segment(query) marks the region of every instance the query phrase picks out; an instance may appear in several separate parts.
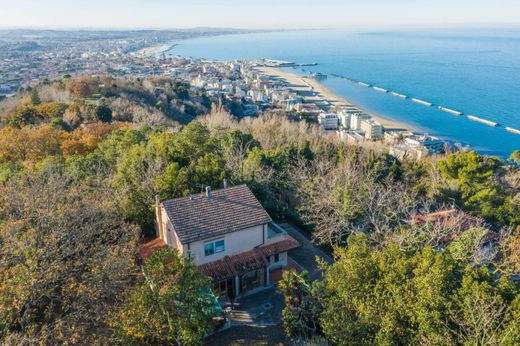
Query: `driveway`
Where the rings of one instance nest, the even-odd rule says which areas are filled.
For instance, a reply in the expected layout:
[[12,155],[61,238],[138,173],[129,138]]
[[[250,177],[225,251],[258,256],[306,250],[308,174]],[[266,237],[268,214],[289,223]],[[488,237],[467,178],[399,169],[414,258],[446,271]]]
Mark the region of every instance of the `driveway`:
[[232,314],[232,324],[230,329],[218,333],[205,339],[205,345],[286,345],[285,336],[282,324],[282,311],[284,307],[284,296],[274,287],[269,288],[242,298],[236,301],[223,304],[223,308],[233,307]]
[[276,287],[271,287],[241,298],[233,302],[223,304],[223,308],[232,307],[232,326],[256,325],[261,326],[277,325],[281,320],[282,312],[284,305],[284,296],[278,291]]
[[310,239],[306,237],[303,233],[294,226],[288,223],[284,223],[280,225],[288,232],[288,234],[300,242],[303,246],[288,252],[289,256],[297,263],[309,272],[309,279],[314,280],[321,278],[321,272],[319,269],[316,259],[317,257],[332,265],[333,259],[329,255],[312,243]]

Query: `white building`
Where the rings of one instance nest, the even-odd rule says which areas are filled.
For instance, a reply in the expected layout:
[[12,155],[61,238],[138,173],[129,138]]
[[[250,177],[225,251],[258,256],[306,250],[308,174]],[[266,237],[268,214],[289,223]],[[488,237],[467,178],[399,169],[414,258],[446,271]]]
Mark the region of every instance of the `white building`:
[[350,128],[351,116],[352,114],[348,112],[342,111],[339,113],[339,117],[340,125],[344,128],[348,129]]
[[351,115],[350,128],[352,130],[360,130],[361,128],[361,123],[363,120],[367,120],[371,118],[368,114],[358,113]]
[[254,90],[249,90],[248,95],[254,102],[266,102],[267,100],[267,96],[262,91],[253,89]]
[[426,135],[416,136],[409,137],[404,139],[404,142],[410,146],[415,147],[422,147],[427,149],[431,153],[440,153],[444,152],[445,142],[439,138]]
[[338,128],[338,118],[337,114],[333,113],[321,113],[318,117],[318,121],[319,125],[323,126],[326,130],[337,130]]
[[177,249],[182,256],[191,257],[203,273],[213,280],[212,290],[219,297],[234,298],[268,286],[281,276],[281,271],[288,266],[289,261],[287,252],[300,246],[299,242],[293,238],[281,227],[274,223],[247,186],[242,185],[214,191],[208,188],[205,194],[204,193],[156,203],[156,224],[157,238],[141,246],[141,256],[146,258],[158,249],[165,247]]
[[365,133],[365,138],[369,140],[375,140],[383,136],[383,126],[380,124],[374,121],[369,119],[370,120],[365,120],[361,121],[361,123],[360,127]]

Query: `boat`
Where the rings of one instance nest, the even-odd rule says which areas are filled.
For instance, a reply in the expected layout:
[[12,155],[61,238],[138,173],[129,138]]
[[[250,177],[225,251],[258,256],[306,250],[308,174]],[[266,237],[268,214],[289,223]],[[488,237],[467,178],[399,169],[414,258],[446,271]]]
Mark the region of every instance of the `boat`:
[[412,101],[426,106],[430,107],[434,104],[420,99],[414,98],[412,98]]
[[358,82],[359,85],[366,87],[370,87],[370,84],[369,84],[362,82]]
[[387,91],[389,90],[379,87],[375,86],[371,87],[375,90],[385,93],[389,92]]
[[442,106],[438,106],[437,108],[442,111],[455,115],[459,116],[463,114],[463,112],[462,112],[448,108]]
[[407,96],[406,95],[391,91],[393,92],[390,93],[394,96],[399,97],[405,99],[406,99],[409,97]]
[[499,126],[499,124],[495,122],[485,119],[472,115],[468,115],[467,118],[471,120],[485,124],[490,126],[495,127]]
[[505,130],[511,133],[518,134],[520,135],[520,130],[510,127],[506,127],[505,129],[507,129]]

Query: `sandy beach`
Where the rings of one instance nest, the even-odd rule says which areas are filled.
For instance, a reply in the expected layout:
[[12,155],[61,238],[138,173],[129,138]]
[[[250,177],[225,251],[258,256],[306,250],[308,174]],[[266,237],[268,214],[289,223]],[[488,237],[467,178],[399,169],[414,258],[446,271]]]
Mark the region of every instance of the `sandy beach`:
[[136,55],[146,57],[155,57],[160,55],[174,48],[177,44],[160,44],[162,45],[150,46],[152,47],[143,48],[135,52]]
[[373,119],[383,125],[387,130],[398,129],[404,129],[412,131],[416,130],[413,126],[369,113],[363,110],[342,97],[335,94],[314,78],[306,77],[301,76],[295,73],[288,72],[276,67],[259,67],[258,70],[267,75],[286,81],[290,86],[290,88],[301,93],[310,95],[303,98],[309,102],[313,102],[325,108],[333,109],[334,107],[349,106],[353,106],[359,109],[359,110],[372,116]]

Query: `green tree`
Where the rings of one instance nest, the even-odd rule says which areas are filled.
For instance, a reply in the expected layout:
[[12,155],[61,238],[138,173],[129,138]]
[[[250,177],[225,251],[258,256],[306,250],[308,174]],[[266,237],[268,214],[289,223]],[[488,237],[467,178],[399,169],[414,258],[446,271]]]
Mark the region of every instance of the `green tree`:
[[516,150],[510,155],[509,160],[518,163],[516,164],[520,164],[520,150]]
[[112,111],[108,106],[102,105],[96,108],[95,112],[97,120],[104,122],[111,122],[112,120]]
[[215,315],[215,298],[209,289],[210,279],[202,274],[192,260],[181,255],[174,249],[162,249],[153,254],[144,264],[144,282],[135,288],[130,294],[126,302],[117,316],[115,323],[117,331],[115,339],[118,343],[139,345],[146,344],[175,343],[179,345],[195,345],[200,344],[203,337],[212,328],[212,319]]
[[520,345],[520,322],[517,318],[520,314],[520,296],[518,292],[518,288],[504,277],[497,282],[494,276],[486,267],[476,268],[468,266],[465,270],[461,286],[456,293],[455,304],[456,308],[455,319],[459,327],[459,340],[466,345]]
[[324,276],[323,312],[320,319],[324,334],[330,341],[340,345],[412,345],[420,344],[439,345],[473,345],[512,344],[518,343],[519,323],[515,319],[518,314],[519,293],[517,288],[504,277],[497,281],[490,269],[484,266],[478,268],[469,266],[465,270],[460,264],[467,265],[463,258],[456,262],[451,255],[452,251],[438,252],[428,247],[409,253],[403,252],[395,243],[379,250],[371,246],[365,234],[349,237],[348,249],[335,249],[336,262],[326,269]]
[[30,96],[30,100],[31,104],[36,105],[37,105],[41,104],[41,100],[37,89],[35,88],[34,87],[31,91]]
[[283,279],[279,285],[281,291],[284,295],[285,299],[285,307],[283,310],[283,322],[286,335],[291,338],[309,338],[320,333],[319,318],[322,308],[319,299],[320,294],[319,289],[319,285],[313,285],[308,278],[307,271],[300,275],[296,271],[284,271]]
[[461,201],[466,208],[481,216],[492,220],[497,218],[496,210],[503,202],[504,195],[499,184],[497,183],[500,168],[502,163],[499,159],[492,157],[484,157],[473,151],[450,154],[446,160],[439,162],[439,169],[442,177],[446,179],[452,184],[452,188],[459,194]]
[[25,127],[25,126],[39,123],[43,120],[43,116],[36,110],[34,106],[20,106],[8,116],[8,122],[9,126],[19,128]]

